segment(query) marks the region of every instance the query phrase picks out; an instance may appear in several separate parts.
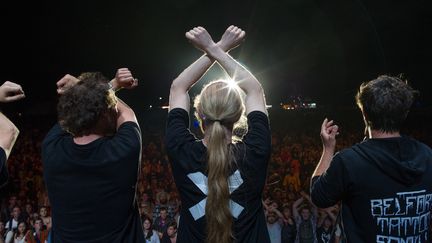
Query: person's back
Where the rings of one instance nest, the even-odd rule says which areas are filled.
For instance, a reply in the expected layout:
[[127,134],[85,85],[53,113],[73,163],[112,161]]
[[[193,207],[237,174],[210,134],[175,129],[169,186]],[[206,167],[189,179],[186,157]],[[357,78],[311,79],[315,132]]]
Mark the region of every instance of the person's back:
[[[259,242],[261,234],[267,234],[265,217],[262,206],[262,191],[265,184],[267,169],[266,154],[256,155],[262,153],[269,152],[270,143],[259,143],[266,138],[270,138],[270,134],[267,117],[263,114],[256,112],[248,115],[249,128],[261,134],[246,134],[244,141],[230,145],[230,149],[234,151],[235,157],[232,162],[233,166],[229,174],[230,188],[231,210],[235,219],[233,229],[237,242]],[[206,171],[207,165],[207,149],[201,140],[197,140],[194,135],[188,132],[188,124],[182,123],[183,133],[177,133],[173,125],[181,119],[186,122],[189,118],[185,110],[176,109],[170,112],[168,120],[167,143],[167,149],[172,162],[174,178],[180,193],[182,204],[182,209],[179,226],[179,241],[189,239],[193,242],[202,242],[205,238],[205,205],[207,198],[206,182],[208,175]],[[258,141],[257,136],[262,140]]]
[[[338,169],[343,170],[344,185],[349,188],[343,198],[342,214],[344,221],[344,231],[349,232],[349,239],[360,239],[365,242],[388,242],[401,239],[410,242],[426,242],[431,236],[429,232],[430,228],[430,217],[432,202],[432,150],[425,145],[413,139],[406,137],[369,139],[337,154],[333,160]],[[335,192],[341,189],[335,188]]]
[[[311,195],[315,204],[320,207],[328,207],[341,200],[342,204],[341,210],[343,230],[348,242],[430,242],[431,236],[432,174],[432,150],[427,146],[413,139],[400,135],[399,131],[412,103],[413,91],[408,85],[396,78],[385,76],[380,77],[362,85],[357,96],[357,101],[362,111],[368,132],[369,139],[342,151],[331,158],[335,143],[334,137],[337,133],[338,128],[324,120],[321,132],[325,149],[321,160],[314,174],[311,185]],[[331,163],[330,168],[326,168],[327,163]]]
[[52,129],[44,143],[44,171],[47,188],[52,206],[54,235],[61,235],[65,242],[78,236],[82,239],[92,239],[96,240],[98,236],[111,237],[126,228],[125,222],[134,223],[139,217],[134,204],[135,190],[140,149],[139,130],[137,126],[131,123],[122,125],[115,136],[111,138],[102,138],[85,145],[74,144],[71,136],[61,132],[59,126]]
[[[166,137],[166,148],[172,167],[174,177],[182,203],[177,242],[205,242],[210,243],[249,242],[270,243],[263,209],[262,198],[271,146],[271,136],[265,103],[264,92],[258,81],[251,73],[229,56],[226,52],[239,44],[244,38],[244,31],[234,26],[230,26],[223,35],[221,41],[216,44],[204,28],[197,27],[186,33],[186,37],[198,48],[206,52],[205,54],[181,73],[171,85]],[[204,140],[197,140],[189,129],[189,113],[190,107],[188,91],[213,63],[214,58],[234,80],[228,81],[214,81],[205,86],[195,101],[196,116],[200,123],[204,136]],[[245,112],[248,118],[248,131],[241,142],[235,143],[232,136],[243,129],[235,129],[234,124],[238,122]],[[241,90],[245,93],[246,97],[243,102]]]
[[[44,170],[44,176],[52,209],[52,217],[53,225],[51,237],[53,242],[145,242],[138,210],[135,200],[135,194],[141,151],[141,143],[140,130],[131,109],[119,100],[113,99],[113,92],[108,89],[108,84],[87,84],[93,82],[85,79],[64,93],[59,102],[58,108],[60,124],[55,125],[49,132],[43,142],[42,149],[42,155]],[[82,132],[82,127],[87,127],[79,123],[79,117],[74,117],[75,112],[81,112],[80,116],[89,119],[88,110],[102,107],[107,104],[117,107],[120,119],[116,121],[117,113],[110,114],[101,112],[96,121],[98,128],[105,127],[115,130],[102,133],[107,135],[91,135]],[[77,96],[81,96],[79,101],[71,100]],[[62,127],[67,128],[69,132],[64,131]],[[91,104],[89,99],[94,99]],[[100,97],[99,91],[104,97]]]

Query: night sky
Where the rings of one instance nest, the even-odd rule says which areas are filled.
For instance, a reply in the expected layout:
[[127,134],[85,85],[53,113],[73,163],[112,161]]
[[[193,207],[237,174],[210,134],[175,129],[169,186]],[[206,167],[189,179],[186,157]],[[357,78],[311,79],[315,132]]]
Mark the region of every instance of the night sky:
[[[9,80],[22,84],[27,96],[26,100],[15,104],[17,111],[26,113],[33,109],[55,112],[56,95],[55,82],[67,73],[75,75],[85,71],[99,71],[112,78],[117,68],[128,67],[140,81],[140,85],[136,90],[118,92],[120,96],[136,110],[145,109],[150,104],[157,104],[160,96],[166,102],[171,82],[180,72],[202,54],[184,38],[184,33],[194,26],[204,26],[217,42],[230,23],[246,30],[246,41],[231,54],[251,70],[263,84],[269,104],[274,106],[294,95],[308,97],[320,104],[353,106],[355,92],[360,83],[374,78],[381,74],[404,75],[414,87],[422,93],[420,100],[421,104],[430,106],[432,99],[427,93],[431,90],[430,67],[432,63],[432,14],[425,1],[355,0],[328,1],[322,0],[264,0],[246,1],[160,0],[156,1],[68,1],[27,3],[23,1],[16,1],[12,4],[2,3],[1,24],[2,33],[1,58],[3,63],[0,74],[1,82]],[[215,66],[205,77],[206,81],[223,77],[222,71]]]

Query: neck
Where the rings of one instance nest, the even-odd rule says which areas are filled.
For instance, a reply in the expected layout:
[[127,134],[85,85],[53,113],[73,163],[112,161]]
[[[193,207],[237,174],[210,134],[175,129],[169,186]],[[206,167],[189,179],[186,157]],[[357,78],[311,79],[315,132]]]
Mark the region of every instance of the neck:
[[79,137],[74,137],[73,139],[75,143],[79,145],[83,145],[88,144],[96,140],[97,139],[102,137],[102,135],[94,134],[89,134],[91,135],[87,135]]
[[385,132],[377,130],[368,129],[369,137],[370,138],[390,138],[399,137],[401,136],[399,131],[395,132]]

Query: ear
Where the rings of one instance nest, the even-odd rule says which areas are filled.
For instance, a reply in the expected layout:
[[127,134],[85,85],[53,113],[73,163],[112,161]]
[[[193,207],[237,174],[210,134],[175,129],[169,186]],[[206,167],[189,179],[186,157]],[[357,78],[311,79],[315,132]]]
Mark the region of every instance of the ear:
[[202,133],[204,134],[206,129],[206,126],[204,121],[200,119],[199,122]]

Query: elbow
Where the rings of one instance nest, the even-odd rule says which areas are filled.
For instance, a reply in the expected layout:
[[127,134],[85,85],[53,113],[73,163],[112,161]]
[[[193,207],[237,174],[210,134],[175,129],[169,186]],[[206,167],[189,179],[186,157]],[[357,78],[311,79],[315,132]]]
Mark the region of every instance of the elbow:
[[175,92],[179,90],[180,88],[179,84],[178,83],[177,78],[173,80],[170,87],[170,92]]
[[1,129],[1,132],[2,136],[0,140],[0,147],[3,148],[6,154],[6,157],[9,157],[10,152],[12,149],[19,134],[19,131],[17,127],[11,123],[11,125],[5,128]]
[[18,128],[13,124],[11,124],[11,126],[7,129],[7,133],[12,141],[15,141],[17,138],[20,132]]
[[264,90],[262,85],[257,80],[256,82],[256,86],[254,87],[254,91],[263,95],[264,95]]
[[316,207],[321,208],[327,208],[336,204],[337,200],[336,202],[330,199],[328,195],[321,193],[312,187],[311,190],[310,197],[312,202]]
[[176,78],[172,83],[170,87],[170,93],[174,93],[172,94],[179,93],[185,93],[187,92],[187,88],[183,87],[181,86],[183,85],[179,85],[179,84],[176,80]]
[[264,93],[264,90],[261,84],[255,77],[251,77],[251,79],[247,82],[250,84],[249,89],[250,92]]
[[15,140],[17,138],[20,132],[18,128],[15,126],[14,125],[13,133]]
[[178,85],[176,84],[176,80],[174,80],[171,84],[170,88],[170,92],[174,92],[178,89]]

